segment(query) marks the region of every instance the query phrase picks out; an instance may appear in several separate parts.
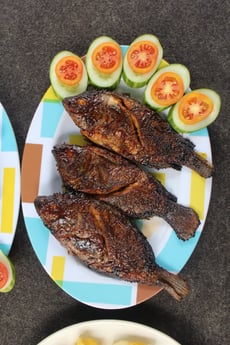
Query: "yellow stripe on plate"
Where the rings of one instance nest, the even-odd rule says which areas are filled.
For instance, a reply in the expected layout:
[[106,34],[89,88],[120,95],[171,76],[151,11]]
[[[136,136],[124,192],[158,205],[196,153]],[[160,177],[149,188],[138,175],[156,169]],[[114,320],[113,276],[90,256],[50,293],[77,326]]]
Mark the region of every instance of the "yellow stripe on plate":
[[[194,171],[192,171],[191,176],[190,198],[190,207],[194,209],[197,213],[201,221],[202,220],[204,219],[205,195],[205,186],[206,180],[197,173]],[[205,154],[202,154],[203,157],[205,157]]]
[[81,134],[73,134],[69,136],[69,144],[74,145],[82,146],[86,144],[87,141],[86,140]]
[[163,173],[154,172],[153,175],[157,180],[161,182],[161,184],[165,186],[166,180],[166,175],[167,174]]
[[166,60],[162,59],[158,67],[158,70],[165,67],[169,65],[169,64]]
[[51,275],[53,279],[54,280],[63,281],[64,275],[65,261],[65,257],[63,256],[53,256],[52,264]]
[[3,178],[2,199],[2,212],[1,227],[0,231],[4,233],[12,233],[14,229],[13,230],[14,210],[14,205],[15,183],[15,177],[16,173],[15,168],[4,168],[3,171]]
[[42,101],[60,101],[60,99],[55,93],[51,85],[47,90],[42,99]]

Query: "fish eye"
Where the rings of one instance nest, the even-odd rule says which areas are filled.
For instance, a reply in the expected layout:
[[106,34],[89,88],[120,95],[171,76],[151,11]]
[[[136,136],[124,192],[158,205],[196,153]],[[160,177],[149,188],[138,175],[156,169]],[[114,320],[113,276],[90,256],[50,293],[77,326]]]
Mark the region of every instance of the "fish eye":
[[85,106],[87,102],[85,101],[87,100],[81,98],[77,100],[77,104],[80,106]]

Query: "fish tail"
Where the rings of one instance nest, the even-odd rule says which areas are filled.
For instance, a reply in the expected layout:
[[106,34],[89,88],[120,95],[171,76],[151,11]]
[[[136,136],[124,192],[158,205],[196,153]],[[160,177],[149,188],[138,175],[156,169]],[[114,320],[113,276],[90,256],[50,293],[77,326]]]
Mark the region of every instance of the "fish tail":
[[179,238],[183,240],[187,240],[195,235],[196,230],[200,224],[200,222],[199,218],[197,214],[192,208],[184,206],[170,200],[168,200],[168,204],[167,211],[164,218],[173,229],[176,233],[178,237]]
[[187,282],[182,278],[178,275],[169,272],[159,267],[157,285],[161,287],[165,290],[174,298],[178,301],[181,301],[184,297],[188,295],[189,291],[189,287]]
[[190,153],[185,161],[184,165],[195,171],[201,176],[205,178],[211,177],[213,175],[214,169],[213,165],[206,160],[206,159],[196,152],[194,151],[190,152]]

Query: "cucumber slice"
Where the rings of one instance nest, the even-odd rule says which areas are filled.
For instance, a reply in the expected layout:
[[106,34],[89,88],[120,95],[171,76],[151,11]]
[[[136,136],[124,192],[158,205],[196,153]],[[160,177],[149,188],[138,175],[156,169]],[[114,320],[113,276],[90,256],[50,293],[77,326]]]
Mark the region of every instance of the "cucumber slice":
[[[188,88],[190,84],[190,73],[188,69],[184,65],[180,64],[171,64],[158,70],[151,78],[148,83],[144,93],[144,102],[154,109],[160,111],[169,107],[176,103],[183,96],[185,92]],[[159,95],[154,97],[153,89],[158,84],[158,91]],[[165,97],[162,102],[160,97]],[[164,78],[168,75],[168,81]],[[161,82],[159,83],[160,78]],[[175,96],[175,99],[172,98]]]
[[[157,69],[161,62],[163,54],[163,49],[160,43],[158,38],[156,36],[149,34],[145,34],[136,38],[130,45],[126,52],[123,62],[123,75],[122,75],[124,80],[127,85],[133,88],[140,88],[146,85],[148,81]],[[130,51],[136,43],[140,42],[142,41],[149,41],[153,43],[157,48],[158,50],[158,54],[155,63],[152,67],[151,70],[146,73],[139,73],[134,71],[131,67],[128,61],[128,55]]]
[[[206,127],[212,123],[217,117],[220,111],[221,105],[221,99],[218,93],[213,90],[205,88],[200,88],[202,89],[197,89],[190,92],[183,96],[182,99],[171,108],[168,115],[168,120],[172,127],[178,132],[186,133],[196,131]],[[191,102],[191,97],[189,107],[195,112],[193,113],[198,113],[199,107],[198,102],[202,105],[203,99],[202,95],[204,95],[206,104],[205,107],[208,107],[208,104],[210,104],[210,113],[205,117],[200,116],[196,122],[190,124],[189,121],[184,122],[181,117],[179,111],[181,112],[180,106],[182,107],[188,95],[194,96],[194,100],[197,99],[198,101]]]
[[55,70],[56,66],[60,60],[66,57],[71,56],[76,56],[76,55],[69,51],[61,51],[55,56],[51,62],[50,67],[49,73],[50,81],[54,91],[58,97],[62,99],[66,97],[74,96],[83,92],[87,89],[88,83],[88,77],[86,69],[84,64],[82,60],[82,66],[83,72],[81,80],[75,85],[71,85],[71,86],[63,84],[58,78],[56,73]]
[[15,270],[13,265],[7,256],[0,250],[0,283],[1,289],[0,287],[0,292],[9,292],[14,287],[15,283]]
[[[97,38],[96,38],[90,45],[86,55],[86,68],[88,73],[90,84],[100,89],[100,88],[115,89],[119,84],[121,76],[122,68],[122,51],[120,45],[114,40],[110,37],[106,36],[101,36]],[[117,67],[113,72],[109,73],[104,73],[100,71],[100,70],[96,68],[93,62],[93,54],[98,47],[104,43],[110,43],[114,44],[119,53],[120,59],[119,63]]]

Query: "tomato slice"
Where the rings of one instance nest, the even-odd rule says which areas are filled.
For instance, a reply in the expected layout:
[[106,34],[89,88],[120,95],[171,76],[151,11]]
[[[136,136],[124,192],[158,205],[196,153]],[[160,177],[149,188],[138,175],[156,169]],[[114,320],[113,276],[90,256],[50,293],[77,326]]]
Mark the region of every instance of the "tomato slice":
[[119,45],[113,42],[105,42],[98,45],[93,52],[92,57],[92,61],[94,66],[98,71],[106,74],[110,74],[116,71],[120,65],[121,63],[122,56],[121,49]]
[[213,101],[209,97],[204,94],[197,92],[191,92],[183,97],[179,106],[179,116],[182,122],[186,124],[194,124],[199,122],[208,117],[213,110],[214,106]]
[[60,60],[57,64],[55,68],[55,72],[60,82],[68,86],[73,86],[78,84],[82,78],[83,72],[83,63],[81,59],[77,56],[73,56],[69,55],[71,56],[66,56],[61,59]]
[[151,95],[154,101],[159,104],[163,106],[168,106],[176,103],[183,96],[185,89],[184,91],[184,86],[182,78],[177,74],[173,72],[167,72],[160,75],[152,86],[151,91]]
[[0,263],[0,289],[4,287],[8,280],[9,275],[7,267],[1,262]]
[[144,74],[150,72],[156,64],[158,55],[158,49],[157,45],[150,41],[140,41],[131,45],[129,49],[127,54],[127,58],[130,68],[136,73]]

